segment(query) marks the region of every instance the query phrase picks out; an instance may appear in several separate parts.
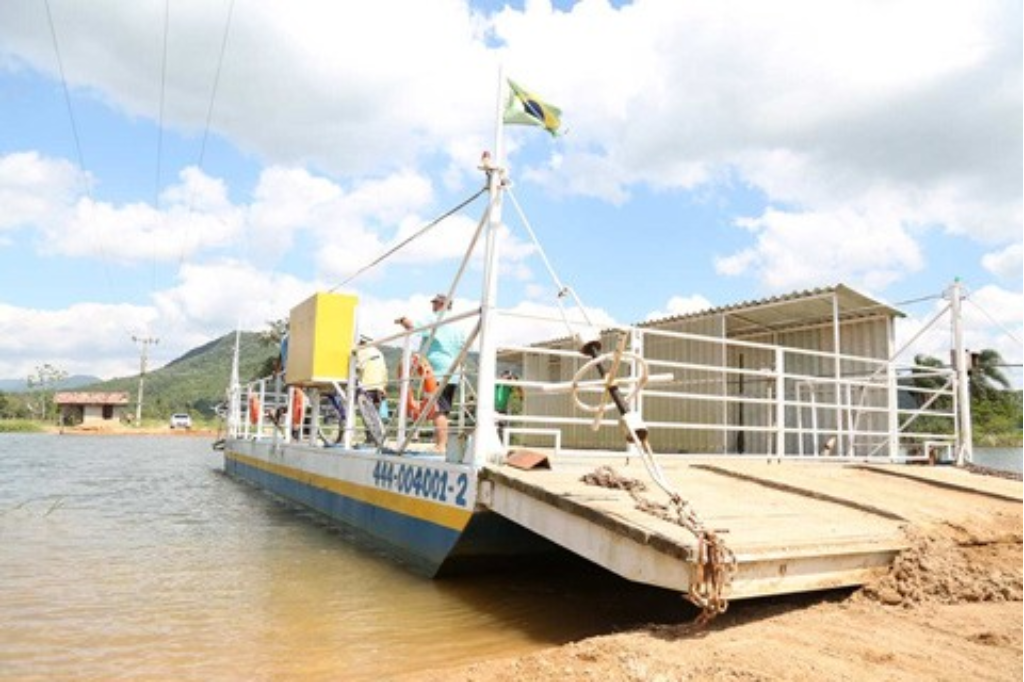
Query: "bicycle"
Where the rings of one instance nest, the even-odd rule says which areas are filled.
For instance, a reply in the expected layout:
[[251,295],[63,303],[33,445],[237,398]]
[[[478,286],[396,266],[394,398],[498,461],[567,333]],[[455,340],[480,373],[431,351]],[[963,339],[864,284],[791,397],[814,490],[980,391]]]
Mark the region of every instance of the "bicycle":
[[[341,442],[347,423],[347,392],[339,385],[335,383],[335,393],[325,394],[321,397],[320,408],[321,419],[318,428],[318,436],[327,445],[335,445]],[[363,425],[367,441],[378,447],[383,447],[385,440],[385,429],[378,406],[368,392],[357,384],[355,391],[355,406]]]

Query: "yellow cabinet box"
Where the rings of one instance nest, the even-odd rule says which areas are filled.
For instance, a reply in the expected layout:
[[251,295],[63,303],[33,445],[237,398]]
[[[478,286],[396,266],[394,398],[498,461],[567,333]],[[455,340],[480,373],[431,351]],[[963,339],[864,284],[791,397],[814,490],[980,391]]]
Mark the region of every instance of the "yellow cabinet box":
[[354,342],[357,296],[334,293],[318,293],[293,308],[290,313],[286,368],[286,383],[302,385],[324,384],[333,381],[348,381],[350,358]]

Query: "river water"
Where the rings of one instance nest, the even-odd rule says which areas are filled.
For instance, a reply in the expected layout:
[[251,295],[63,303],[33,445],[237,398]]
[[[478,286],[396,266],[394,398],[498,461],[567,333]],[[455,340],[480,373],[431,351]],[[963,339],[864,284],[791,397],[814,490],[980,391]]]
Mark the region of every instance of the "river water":
[[[203,437],[0,435],[0,679],[149,680],[376,680],[500,656],[518,655],[577,639],[652,622],[688,622],[695,612],[676,594],[633,586],[570,558],[538,568],[437,580],[422,579],[352,538],[223,475],[221,458]],[[1020,472],[1022,450],[1011,448],[977,456],[977,463]]]
[[635,587],[573,560],[507,573],[429,580],[411,573],[350,537],[223,475],[221,457],[203,437],[0,435],[0,679],[33,680],[376,680],[500,656],[516,655],[649,622],[686,622],[695,612],[676,594]]

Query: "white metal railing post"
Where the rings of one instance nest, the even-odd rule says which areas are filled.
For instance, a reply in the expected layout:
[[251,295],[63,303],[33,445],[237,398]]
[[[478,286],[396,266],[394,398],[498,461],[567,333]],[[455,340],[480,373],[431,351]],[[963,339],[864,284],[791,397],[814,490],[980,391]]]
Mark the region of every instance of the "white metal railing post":
[[[343,407],[345,414],[345,420],[342,433],[343,448],[353,448],[354,441],[356,414],[356,396],[358,376],[358,366],[357,349],[354,347],[350,362],[348,375],[344,393],[344,402]],[[340,405],[342,396],[338,395]]]
[[776,394],[775,415],[776,426],[775,439],[775,457],[782,457],[785,453],[785,368],[784,349],[778,346],[775,350],[775,390]]
[[805,448],[804,444],[805,436],[803,426],[803,389],[806,382],[796,382],[794,388],[796,403],[794,407],[796,418],[796,428],[797,454],[802,458],[805,453]]
[[412,335],[407,333],[404,339],[403,350],[400,363],[400,378],[398,405],[398,423],[396,431],[396,437],[398,444],[406,441],[408,411],[407,409],[409,393],[411,389],[411,380],[410,375],[412,350],[411,345]]
[[817,396],[817,385],[811,385],[811,408],[811,427],[813,451],[813,456],[819,456],[821,453],[821,438],[819,430]]
[[896,373],[894,364],[889,360],[886,370],[886,376],[888,399],[888,412],[887,416],[889,460],[895,462],[899,454],[899,427],[898,402],[899,398]]
[[264,424],[266,401],[266,385],[264,380],[260,380],[258,383],[258,406],[259,406],[255,431],[255,437],[258,439],[262,437]]

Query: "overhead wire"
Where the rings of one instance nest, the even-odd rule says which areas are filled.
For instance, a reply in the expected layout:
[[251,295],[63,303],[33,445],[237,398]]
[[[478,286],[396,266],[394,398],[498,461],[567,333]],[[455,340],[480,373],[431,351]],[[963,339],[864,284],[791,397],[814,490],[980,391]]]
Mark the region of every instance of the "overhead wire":
[[[45,9],[63,92],[74,144],[75,152],[80,174],[83,175],[82,188],[85,195],[91,204],[93,200],[91,188],[88,181],[84,179],[87,169],[82,148],[78,125],[73,106],[60,48],[58,37],[49,0],[44,0]],[[108,266],[109,259],[104,247],[103,239],[93,239],[92,241],[98,248],[101,260],[101,266],[109,289],[113,290],[113,283]],[[92,228],[91,222],[87,224]]]
[[[235,0],[230,0],[221,40],[221,44],[205,119],[198,157],[196,166],[198,170],[202,171],[204,167],[206,151],[213,118],[214,109],[225,59],[232,20]],[[186,249],[191,236],[191,222],[186,219],[185,228],[185,237],[182,241],[179,256],[178,265],[179,269],[184,265]],[[188,218],[192,215],[195,203],[195,190],[190,192],[187,212]]]
[[[164,130],[164,116],[166,93],[167,61],[169,28],[170,0],[165,0],[163,31],[163,39],[160,82],[159,96],[157,141],[153,207],[157,227],[163,223],[160,212],[160,197],[162,177],[163,144]],[[151,292],[155,289],[157,264],[156,248],[155,244],[151,249],[151,275],[150,288]]]

